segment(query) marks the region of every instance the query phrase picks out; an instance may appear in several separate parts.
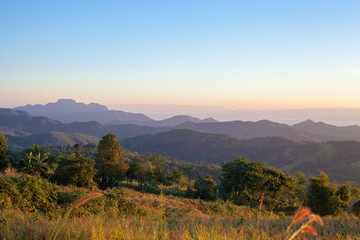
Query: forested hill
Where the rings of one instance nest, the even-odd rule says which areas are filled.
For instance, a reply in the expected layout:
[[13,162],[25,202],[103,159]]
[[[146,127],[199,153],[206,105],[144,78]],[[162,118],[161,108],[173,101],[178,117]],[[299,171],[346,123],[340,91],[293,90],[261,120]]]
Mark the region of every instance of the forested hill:
[[15,148],[23,148],[30,147],[36,144],[44,146],[64,146],[77,144],[84,145],[90,143],[98,144],[100,138],[83,134],[74,133],[72,134],[68,133],[52,132],[41,134],[36,134],[25,136],[20,137],[14,136],[7,136],[8,141],[9,145],[14,145]]
[[331,179],[340,182],[351,181],[360,182],[360,142],[356,141],[337,141],[322,143],[300,142],[280,137],[255,138],[250,140],[240,140],[226,135],[202,132],[188,129],[181,129],[170,131],[140,136],[122,141],[121,145],[130,150],[142,153],[153,152],[191,162],[199,162],[219,164],[233,160],[237,157],[242,156],[254,160],[262,161],[269,165],[273,166],[285,171],[292,172],[301,171],[310,176],[316,176],[319,170],[326,172]]

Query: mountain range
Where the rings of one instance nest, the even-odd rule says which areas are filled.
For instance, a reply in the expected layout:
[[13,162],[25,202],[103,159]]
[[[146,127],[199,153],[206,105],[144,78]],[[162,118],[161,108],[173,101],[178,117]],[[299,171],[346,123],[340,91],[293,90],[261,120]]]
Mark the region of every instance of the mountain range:
[[331,179],[342,183],[348,181],[354,181],[360,183],[360,141],[333,141],[321,143],[296,141],[281,137],[265,137],[255,138],[248,140],[242,140],[222,134],[210,133],[187,129],[178,129],[169,131],[145,135],[127,139],[121,142],[122,146],[129,150],[141,153],[153,152],[191,162],[202,162],[214,164],[219,164],[227,162],[241,156],[254,160],[261,161],[285,171],[294,173],[300,170],[309,176],[314,176],[318,174],[320,170],[325,171]]
[[189,121],[200,123],[201,122],[216,122],[215,119],[210,118],[202,120],[194,117],[182,115],[180,116],[175,116],[168,119],[158,121],[154,120],[142,113],[133,113],[117,110],[109,110],[105,105],[101,105],[97,103],[92,103],[88,104],[76,102],[75,100],[69,99],[60,99],[56,102],[43,105],[40,104],[15,107],[14,110],[20,110],[25,111],[35,116],[43,116],[66,123],[96,121],[103,124],[110,124],[114,125],[125,124],[135,124],[141,126],[168,127],[177,125]]
[[[23,106],[37,114],[46,113],[45,109],[52,107],[48,112],[54,114],[58,108],[58,119],[33,114],[23,110],[9,109],[0,109],[0,130],[8,139],[8,143],[14,145],[15,150],[35,144],[58,146],[72,145],[76,143],[83,144],[98,142],[100,138],[110,132],[116,135],[122,146],[130,150],[142,153],[152,152],[188,161],[218,164],[232,160],[239,156],[243,156],[253,160],[258,160],[286,171],[293,172],[300,170],[310,175],[316,175],[319,169],[325,171],[329,176],[337,181],[342,182],[350,180],[360,182],[358,174],[360,167],[360,127],[356,125],[340,127],[310,120],[293,125],[283,124],[266,120],[256,121],[237,121],[219,122],[211,118],[203,120],[185,115],[172,117],[164,120],[156,121],[143,114],[128,113],[110,110],[99,104],[83,104],[70,100],[60,100],[53,104]],[[58,120],[67,116],[73,116],[68,118],[68,123]],[[66,105],[71,106],[68,111],[62,108]],[[71,121],[75,118],[82,121]],[[94,120],[102,118],[101,122]]]

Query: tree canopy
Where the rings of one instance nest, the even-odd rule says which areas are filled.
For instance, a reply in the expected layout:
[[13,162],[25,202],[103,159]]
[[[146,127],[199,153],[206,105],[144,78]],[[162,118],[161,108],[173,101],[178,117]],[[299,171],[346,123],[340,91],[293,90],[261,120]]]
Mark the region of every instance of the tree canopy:
[[251,161],[250,160],[240,157],[232,161],[222,165],[222,173],[220,177],[221,185],[226,190],[226,198],[228,198],[239,204],[256,206],[259,204],[262,193],[264,192],[264,205],[270,210],[286,206],[291,199],[292,192],[293,188],[294,180],[290,175],[272,167],[267,167],[263,162]]
[[308,187],[308,204],[314,213],[322,215],[338,215],[343,213],[344,209],[348,207],[351,199],[351,193],[352,191],[351,186],[346,184],[338,186],[329,182],[329,177],[323,172],[321,170],[319,176],[310,179],[310,183]]
[[128,170],[128,165],[125,161],[121,147],[119,142],[117,141],[116,136],[111,133],[109,133],[101,139],[97,148],[97,152],[95,157],[96,161],[96,168],[98,171],[97,178],[98,182],[102,188],[111,187],[116,180],[122,179],[125,175],[127,168]]
[[0,172],[5,170],[8,166],[7,155],[7,140],[4,136],[4,135],[0,133]]

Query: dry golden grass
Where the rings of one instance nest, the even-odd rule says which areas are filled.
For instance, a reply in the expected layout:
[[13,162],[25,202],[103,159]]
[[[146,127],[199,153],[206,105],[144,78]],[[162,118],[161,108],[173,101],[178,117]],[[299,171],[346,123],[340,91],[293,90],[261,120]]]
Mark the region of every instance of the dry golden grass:
[[[311,221],[320,223],[319,217],[306,210],[299,211],[294,218],[281,218],[275,214],[268,212],[234,205],[229,202],[209,202],[164,195],[144,194],[128,189],[114,189],[107,191],[99,192],[83,198],[74,205],[65,204],[59,213],[55,208],[54,213],[65,216],[59,220],[42,214],[36,211],[17,210],[13,208],[0,210],[0,239],[78,239],[147,239],[162,239],[166,240],[191,239],[265,239],[288,239],[289,235],[286,230],[289,225],[294,224],[291,233],[297,230],[296,226]],[[327,217],[322,219],[324,226],[310,224],[301,230],[306,233],[316,232],[319,236],[300,234],[295,239],[360,239],[360,218],[349,216],[343,217]],[[82,194],[71,201],[71,203],[85,195],[89,195],[85,189]],[[70,205],[72,210],[68,215],[64,214]],[[94,199],[102,194],[105,196]],[[76,193],[79,189],[73,189]]]
[[[166,240],[199,239],[212,239],[216,240],[229,239],[262,239],[266,240],[275,239],[286,239],[285,232],[286,227],[291,221],[291,219],[270,219],[264,218],[259,220],[254,217],[245,218],[240,224],[240,218],[222,217],[213,216],[206,219],[193,219],[164,217],[160,219],[155,219],[150,216],[143,216],[133,215],[116,218],[103,214],[65,219],[64,226],[59,233],[58,239],[131,239],[162,239]],[[32,219],[33,215],[25,215],[18,211],[11,210],[0,213],[0,219],[7,218],[7,223],[0,223],[0,239],[49,239],[51,231],[56,227],[56,221],[39,218]],[[324,218],[324,226],[322,230],[317,227],[314,227],[319,234],[318,236],[306,235],[300,235],[295,239],[357,239],[360,235],[359,219],[342,217],[344,218]],[[352,226],[351,231],[343,227],[347,225]],[[330,227],[339,225],[343,226],[336,229]]]

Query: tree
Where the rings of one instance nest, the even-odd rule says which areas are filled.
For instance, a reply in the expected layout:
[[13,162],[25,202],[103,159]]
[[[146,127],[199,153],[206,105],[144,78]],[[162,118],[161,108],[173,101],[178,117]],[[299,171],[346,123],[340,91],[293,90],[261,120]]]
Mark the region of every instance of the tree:
[[3,136],[5,135],[0,134],[0,172],[4,171],[8,166],[7,155],[7,139]]
[[356,202],[355,202],[352,207],[352,213],[357,216],[360,216],[360,200]]
[[116,136],[111,133],[109,133],[101,139],[97,148],[96,159],[96,168],[98,172],[96,176],[98,182],[101,188],[112,187],[116,180],[119,180],[124,177],[126,172],[128,168],[128,164],[125,161],[121,147],[119,142],[117,141]]
[[165,159],[161,156],[157,154],[148,154],[146,157],[151,161],[152,169],[152,173],[154,177],[155,183],[156,185],[157,183],[158,182],[164,182],[165,178],[165,175],[163,169],[163,165],[165,161]]
[[264,193],[264,205],[271,210],[289,205],[291,199],[293,188],[294,180],[290,175],[272,167],[267,167],[264,163],[255,161],[250,161],[241,157],[222,165],[222,173],[220,177],[221,182],[221,186],[225,189],[226,193],[225,198],[227,198],[238,204],[256,206],[259,204],[263,191]]
[[127,173],[127,177],[130,182],[134,179],[137,179],[140,184],[140,190],[143,191],[144,189],[144,182],[145,182],[147,178],[149,183],[150,183],[152,172],[153,166],[152,168],[151,162],[147,161],[143,158],[138,156],[133,156],[135,157],[132,157],[129,163],[129,167]]
[[217,187],[216,183],[209,174],[208,176],[207,174],[206,178],[203,178],[200,176],[195,180],[194,187],[196,190],[196,196],[202,199],[207,200],[215,200],[216,198],[217,191]]
[[96,185],[93,179],[97,171],[94,167],[95,167],[95,161],[92,159],[83,157],[79,157],[75,159],[63,159],[60,163],[54,174],[51,179],[53,181],[59,183],[57,184],[69,185],[69,184],[81,187],[91,188],[96,186]]
[[186,175],[187,175],[188,179],[188,188],[190,188],[190,181],[192,170],[195,168],[192,166],[186,166],[182,168]]
[[26,148],[15,157],[16,163],[14,159],[12,164],[17,168],[17,170],[28,174],[37,175],[47,178],[52,174],[53,174],[57,164],[58,160],[56,156],[51,155],[49,151],[43,147],[35,144],[32,148]]
[[307,198],[306,191],[306,187],[307,179],[305,175],[300,171],[298,172],[297,172],[295,176],[294,193],[295,198],[297,203],[297,207],[302,206],[307,204],[306,202]]
[[319,176],[310,179],[310,183],[308,187],[308,204],[312,211],[317,214],[322,215],[339,215],[343,213],[344,209],[348,207],[351,199],[351,194],[352,190],[350,186],[345,184],[338,186],[334,184],[330,184],[328,176],[323,172],[321,170]]
[[81,144],[74,144],[73,148],[73,152],[74,152],[76,157],[80,157],[82,152],[85,150],[79,145]]
[[180,181],[181,177],[181,173],[178,168],[179,167],[174,167],[170,176],[171,181],[176,184],[178,185]]

